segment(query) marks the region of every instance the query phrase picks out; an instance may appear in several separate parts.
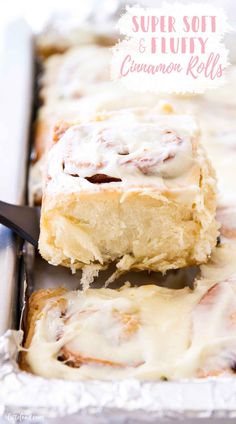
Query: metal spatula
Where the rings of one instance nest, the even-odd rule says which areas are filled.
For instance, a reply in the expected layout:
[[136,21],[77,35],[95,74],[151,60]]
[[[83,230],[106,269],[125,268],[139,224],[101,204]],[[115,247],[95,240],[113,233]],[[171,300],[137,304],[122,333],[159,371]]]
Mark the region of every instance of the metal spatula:
[[23,239],[27,241],[36,247],[38,246],[39,232],[39,226],[40,208],[38,207],[19,206],[0,201],[0,223],[6,226],[11,229],[16,233]]

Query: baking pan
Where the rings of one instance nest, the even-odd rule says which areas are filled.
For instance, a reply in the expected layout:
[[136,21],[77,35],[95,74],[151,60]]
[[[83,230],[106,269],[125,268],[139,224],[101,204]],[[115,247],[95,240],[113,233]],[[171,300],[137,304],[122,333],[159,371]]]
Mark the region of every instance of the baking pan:
[[[30,30],[26,23],[20,20],[13,23],[9,26],[4,35],[4,47],[0,70],[1,74],[0,79],[0,91],[1,95],[0,106],[0,131],[1,135],[0,148],[0,164],[1,168],[0,189],[0,199],[7,202],[18,204],[23,204],[25,200],[25,189],[29,144],[29,128],[31,116],[33,71],[33,38]],[[9,328],[15,328],[17,316],[18,276],[19,278],[18,270],[20,251],[20,242],[12,234],[8,229],[0,225],[0,268],[1,272],[0,287],[0,335]]]

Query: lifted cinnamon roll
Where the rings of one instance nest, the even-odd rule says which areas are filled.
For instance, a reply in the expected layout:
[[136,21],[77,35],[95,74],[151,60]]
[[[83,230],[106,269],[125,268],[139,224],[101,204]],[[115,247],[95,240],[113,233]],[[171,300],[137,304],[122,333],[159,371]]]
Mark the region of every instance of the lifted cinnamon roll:
[[68,266],[74,269],[83,268],[88,265],[106,266],[110,262],[115,261],[119,270],[135,269],[140,270],[145,269],[164,272],[168,269],[172,269],[205,262],[215,245],[218,232],[215,217],[216,200],[215,195],[215,179],[214,172],[198,140],[198,128],[193,118],[187,115],[161,114],[154,109],[139,109],[135,108],[97,115],[95,119],[83,124],[62,125],[62,132],[57,126],[57,142],[50,152],[43,200],[39,248],[42,256],[52,264]]

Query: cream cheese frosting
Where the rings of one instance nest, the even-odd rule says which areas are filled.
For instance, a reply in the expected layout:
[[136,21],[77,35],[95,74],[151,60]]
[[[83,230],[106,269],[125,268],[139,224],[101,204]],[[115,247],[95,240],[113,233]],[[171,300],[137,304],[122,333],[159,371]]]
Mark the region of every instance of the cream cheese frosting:
[[173,379],[211,376],[218,375],[231,375],[235,370],[236,334],[236,273],[235,269],[236,249],[226,245],[216,249],[209,264],[205,265],[193,292],[188,288],[173,290],[151,285],[132,288],[127,285],[118,290],[104,289],[90,289],[85,292],[66,292],[47,300],[36,321],[33,337],[27,352],[27,361],[33,373],[48,377],[56,377],[75,380],[80,379],[118,379],[132,377],[140,379],[158,379],[162,378]]
[[106,47],[102,47],[95,45],[80,47],[71,49],[63,55],[54,55],[45,61],[44,68],[44,73],[41,82],[42,86],[41,95],[43,99],[50,103],[56,100],[61,100],[71,98],[77,98],[90,93],[102,92],[105,84],[111,80],[110,75],[111,50]]
[[84,188],[94,191],[99,191],[102,182],[102,190],[124,187],[132,189],[139,187],[149,190],[174,191],[179,199],[184,197],[187,203],[200,194],[199,182],[201,169],[204,164],[204,155],[201,148],[198,144],[199,128],[192,115],[160,114],[160,109],[134,108],[98,115],[96,120],[86,123],[70,125],[63,130],[59,140],[49,153],[48,166],[48,179],[46,188],[47,192],[64,190],[73,192]]

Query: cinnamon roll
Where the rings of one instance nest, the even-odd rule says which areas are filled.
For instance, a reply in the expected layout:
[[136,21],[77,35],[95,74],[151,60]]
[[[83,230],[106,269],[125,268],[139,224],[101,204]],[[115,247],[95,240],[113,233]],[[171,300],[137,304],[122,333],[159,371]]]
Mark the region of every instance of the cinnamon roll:
[[164,272],[168,269],[172,269],[205,262],[216,242],[218,225],[215,220],[216,197],[214,172],[199,142],[198,126],[192,116],[158,112],[154,109],[136,108],[97,115],[95,119],[83,124],[62,124],[55,128],[54,138],[55,146],[50,150],[44,189],[39,246],[42,256],[53,265],[62,265],[76,269],[91,265],[99,269],[106,266],[109,262],[115,261],[119,271],[134,269],[139,270],[146,269]]
[[[140,106],[151,107],[157,106],[161,97],[153,94],[145,94],[141,97],[136,93],[131,94],[119,88],[111,90],[109,83],[104,89],[103,93],[98,93],[82,97],[76,100],[65,100],[47,104],[39,108],[37,118],[35,123],[34,140],[34,150],[35,154],[34,162],[31,167],[30,174],[30,183],[29,187],[30,197],[32,200],[32,204],[41,203],[42,195],[42,182],[44,166],[45,165],[47,153],[53,144],[53,132],[55,124],[60,120],[66,120],[73,121],[78,119],[82,122],[86,121],[98,112],[118,110],[123,108]],[[163,101],[164,105],[167,104]]]
[[71,48],[76,47],[96,44],[102,46],[110,46],[114,45],[117,41],[117,35],[109,33],[105,33],[103,34],[94,32],[91,28],[74,27],[66,25],[62,30],[61,19],[55,26],[55,18],[53,18],[53,24],[46,26],[41,33],[37,35],[36,42],[36,49],[37,53],[41,58],[45,59],[54,54],[63,54]]
[[[201,350],[201,363],[197,370],[197,376],[202,377],[226,375],[231,375],[236,373],[236,340],[235,336],[236,326],[236,272],[232,277],[216,284],[211,287],[201,299],[193,312],[193,332],[191,349],[194,350],[194,348]],[[209,343],[213,338],[214,342]]]
[[34,137],[36,154],[36,158],[39,159],[49,150],[53,143],[53,130],[56,123],[61,120],[73,121],[78,120],[83,122],[92,117],[95,113],[107,111],[115,111],[123,108],[138,107],[154,107],[159,105],[160,111],[169,102],[165,100],[160,101],[160,96],[153,94],[145,94],[141,97],[136,93],[132,93],[132,95],[121,89],[114,88],[112,92],[109,84],[102,93],[98,93],[86,96],[76,100],[70,100],[72,99],[47,104],[39,108],[35,128]]
[[217,207],[217,218],[221,225],[220,230],[220,235],[229,241],[231,241],[236,240],[236,206],[229,205],[227,206],[221,206]]
[[40,98],[47,103],[54,102],[60,100],[77,99],[85,95],[99,92],[102,93],[109,80],[111,85],[111,91],[113,85],[110,80],[110,72],[111,50],[106,47],[101,47],[97,45],[90,45],[88,46],[71,48],[64,55],[56,54],[51,56],[45,60],[43,72],[41,79],[41,83]]
[[27,337],[21,359],[21,367],[41,376],[49,378],[60,378],[73,380],[88,379],[120,379],[133,377],[144,380],[157,379],[201,378],[220,375],[230,376],[235,373],[236,347],[236,274],[235,266],[236,254],[235,247],[223,246],[216,248],[211,261],[205,265],[193,291],[188,288],[174,290],[152,285],[136,287],[131,287],[127,284],[118,290],[104,289],[89,289],[85,292],[68,291],[64,289],[41,290],[33,294],[29,302]]

